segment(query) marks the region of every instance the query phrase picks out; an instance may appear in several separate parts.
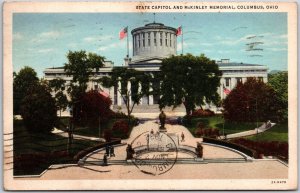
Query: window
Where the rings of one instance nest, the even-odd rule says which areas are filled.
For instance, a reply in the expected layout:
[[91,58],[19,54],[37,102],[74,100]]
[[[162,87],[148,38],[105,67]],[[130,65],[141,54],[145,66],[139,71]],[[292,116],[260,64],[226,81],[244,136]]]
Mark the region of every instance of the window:
[[262,82],[263,82],[263,77],[258,77],[258,80]]
[[145,46],[145,33],[142,33],[142,44],[144,48]]
[[236,78],[237,83],[241,83],[242,82],[242,78]]
[[138,47],[138,43],[137,39],[138,39],[136,34],[135,39],[135,47],[136,49]]
[[161,31],[160,36],[160,46],[162,46],[163,42],[162,44],[163,40],[162,42],[162,37],[163,33]]
[[230,85],[230,78],[226,78],[225,81],[226,88],[227,87],[231,86]]
[[148,32],[148,46],[151,46],[150,36],[150,32]]
[[138,47],[140,47],[140,35],[138,35]]
[[94,85],[94,90],[98,90],[98,85]]
[[168,33],[165,33],[165,46],[168,46],[168,38],[167,40],[168,36]]
[[154,45],[157,46],[156,36],[156,32],[154,32]]
[[170,39],[169,37],[170,41],[170,47],[172,47],[172,41],[171,37],[172,37],[170,32]]

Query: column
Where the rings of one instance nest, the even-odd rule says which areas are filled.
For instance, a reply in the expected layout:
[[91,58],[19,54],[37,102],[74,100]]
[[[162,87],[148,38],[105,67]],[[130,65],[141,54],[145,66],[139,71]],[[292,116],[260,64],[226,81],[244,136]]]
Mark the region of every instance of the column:
[[237,81],[236,83],[236,78],[232,77],[231,78],[231,87],[230,88],[231,90],[236,87]]
[[224,91],[223,86],[225,86],[225,79],[223,78],[221,78],[220,83],[221,83],[220,88],[221,93],[220,94],[221,99],[224,99],[225,98],[224,93],[223,89]]
[[[149,105],[153,105],[153,95],[149,95]],[[149,88],[150,93],[152,90],[153,92],[152,84],[150,81],[149,85],[150,83]]]
[[[141,83],[139,83],[138,91],[140,94],[141,90]],[[140,105],[142,105],[142,98],[144,97],[142,97],[139,102]]]
[[131,83],[132,82],[128,81],[127,86],[127,91],[129,94],[129,106],[133,105],[132,104],[131,93]]
[[242,78],[242,83],[245,83],[247,80],[247,78],[245,77]]
[[[123,100],[121,95],[119,91],[117,91],[117,105],[120,106],[122,105],[122,100]],[[118,88],[116,89],[121,90],[121,83],[122,82],[118,81]]]
[[268,82],[268,78],[267,77],[263,77],[263,82],[266,83]]

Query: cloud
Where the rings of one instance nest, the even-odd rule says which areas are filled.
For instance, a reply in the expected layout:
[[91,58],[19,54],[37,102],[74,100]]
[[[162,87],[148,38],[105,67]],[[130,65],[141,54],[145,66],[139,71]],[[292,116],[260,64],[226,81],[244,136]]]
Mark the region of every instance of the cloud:
[[199,44],[202,46],[208,46],[209,47],[214,45],[214,43],[206,43],[204,42]]
[[[95,36],[90,36],[83,38],[83,41],[88,42],[102,41],[113,40],[114,36],[110,35],[103,36],[99,35]],[[115,38],[117,38],[116,36]]]
[[52,38],[56,38],[60,36],[61,35],[60,32],[56,31],[51,31],[47,32],[44,32],[38,35],[43,38],[50,38],[48,39]]
[[[110,49],[117,48],[124,45],[123,41],[118,41],[120,42],[110,44],[103,46],[101,46],[96,50],[101,51],[105,51]],[[130,41],[129,44],[130,46]]]
[[[193,47],[195,44],[191,42],[183,42],[183,46],[184,49]],[[181,53],[182,49],[182,43],[180,42],[178,42],[177,45],[177,51],[179,52],[180,51]]]
[[22,40],[24,36],[19,32],[15,33],[13,35],[13,40]]
[[44,32],[37,34],[37,36],[31,40],[32,42],[39,43],[44,42],[50,39],[50,40],[52,39],[56,39],[61,36],[62,36],[62,33],[57,31],[47,31],[49,32]]
[[246,38],[250,35],[246,35],[246,36],[236,39],[237,38],[224,38],[223,40],[219,41],[220,44],[229,45],[231,46],[236,45],[246,40]]
[[72,49],[74,49],[78,47],[78,44],[76,43],[72,43],[74,42],[67,44],[67,48],[68,47]]
[[266,50],[278,52],[283,51],[287,51],[287,48],[267,48]]
[[47,49],[42,49],[36,51],[39,53],[47,53],[52,52],[55,50],[52,48],[45,48]]

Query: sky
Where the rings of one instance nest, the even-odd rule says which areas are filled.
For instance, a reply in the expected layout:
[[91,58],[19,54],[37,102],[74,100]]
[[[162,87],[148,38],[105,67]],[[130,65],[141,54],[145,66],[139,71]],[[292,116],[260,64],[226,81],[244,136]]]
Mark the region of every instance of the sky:
[[[129,38],[129,52],[132,57],[132,41],[131,32],[134,28],[143,26],[154,21],[154,15],[150,13],[34,13],[15,13],[13,16],[13,70],[17,72],[25,66],[29,66],[35,69],[39,77],[43,77],[45,68],[60,67],[64,65],[67,61],[66,56],[69,50],[74,51],[84,50],[88,52],[92,52],[103,56],[108,60],[113,61],[115,66],[121,66],[127,53],[127,39],[119,40],[119,33],[124,27],[128,26]],[[213,60],[228,59],[233,62],[239,62],[266,65],[270,70],[287,70],[287,13],[243,13],[157,13],[155,16],[155,21],[171,27],[177,28],[182,25],[183,33],[183,50],[184,54],[189,53],[196,55],[204,54]],[[182,36],[177,36],[177,53],[181,55],[182,47],[181,41]],[[253,42],[254,46],[250,48]]]

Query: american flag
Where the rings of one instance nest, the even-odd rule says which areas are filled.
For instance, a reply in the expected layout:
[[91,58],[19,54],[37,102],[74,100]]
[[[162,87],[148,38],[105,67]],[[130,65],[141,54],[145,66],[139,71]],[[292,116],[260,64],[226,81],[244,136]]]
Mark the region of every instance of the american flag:
[[128,27],[126,27],[120,31],[119,34],[119,39],[121,40],[125,37],[126,37],[128,29]]
[[226,95],[230,94],[231,91],[228,89],[223,85],[223,91]]

